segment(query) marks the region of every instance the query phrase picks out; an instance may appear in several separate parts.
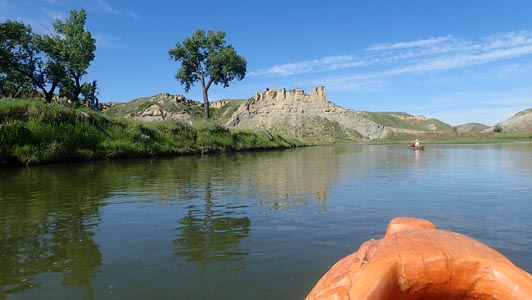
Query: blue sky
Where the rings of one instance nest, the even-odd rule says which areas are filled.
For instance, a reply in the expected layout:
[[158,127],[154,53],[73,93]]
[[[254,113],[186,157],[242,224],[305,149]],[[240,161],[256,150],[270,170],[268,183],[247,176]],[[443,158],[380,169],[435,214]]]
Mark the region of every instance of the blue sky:
[[87,80],[99,80],[101,101],[123,102],[161,92],[184,94],[187,98],[201,100],[201,87],[197,85],[187,94],[174,77],[179,64],[169,59],[167,51],[199,29],[226,31],[227,39],[248,62],[248,71],[245,80],[235,82],[228,88],[213,86],[208,93],[211,101],[227,98],[247,98],[266,88],[301,88],[307,91],[316,86],[326,86],[329,99],[344,108],[372,111],[400,111],[437,118],[453,125],[476,122],[493,125],[532,105],[532,1],[432,1],[289,1],[222,1],[40,0],[0,0],[0,20],[22,20],[39,33],[47,32],[56,18],[65,19],[71,9],[86,9],[88,16],[86,27],[97,40],[96,57],[91,66]]

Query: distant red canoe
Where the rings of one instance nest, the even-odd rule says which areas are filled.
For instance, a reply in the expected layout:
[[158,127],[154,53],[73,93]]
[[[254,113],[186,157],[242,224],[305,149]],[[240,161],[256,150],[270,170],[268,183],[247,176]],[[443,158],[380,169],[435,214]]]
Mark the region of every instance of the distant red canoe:
[[499,299],[532,300],[532,276],[515,265],[500,253],[473,239],[457,233],[436,229],[432,223],[427,220],[401,217],[393,219],[388,226],[386,234],[382,239],[366,241],[358,251],[340,260],[323,276],[305,299],[310,300],[392,300],[416,300],[421,299],[444,300],[492,300]]

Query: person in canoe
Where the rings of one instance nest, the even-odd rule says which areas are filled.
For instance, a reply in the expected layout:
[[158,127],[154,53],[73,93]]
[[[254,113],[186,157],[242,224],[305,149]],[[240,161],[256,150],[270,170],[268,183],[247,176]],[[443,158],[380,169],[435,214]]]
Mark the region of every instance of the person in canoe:
[[415,141],[411,143],[411,147],[419,147],[420,145],[420,143],[418,139],[415,139]]

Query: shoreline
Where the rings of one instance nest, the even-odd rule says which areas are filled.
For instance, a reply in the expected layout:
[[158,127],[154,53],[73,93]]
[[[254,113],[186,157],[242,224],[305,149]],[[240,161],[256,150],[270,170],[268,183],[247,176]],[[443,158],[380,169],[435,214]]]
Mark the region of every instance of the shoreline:
[[415,136],[401,135],[382,140],[342,141],[328,143],[310,142],[303,142],[294,138],[286,138],[268,131],[256,131],[229,129],[213,122],[198,122],[194,124],[166,121],[146,122],[121,118],[109,118],[100,112],[84,109],[76,109],[59,105],[52,105],[30,100],[0,101],[0,169],[16,166],[28,166],[117,159],[172,157],[218,153],[232,153],[246,151],[265,151],[324,145],[373,144],[409,144],[413,138],[420,138],[423,144],[471,144],[521,142],[532,142],[532,133],[514,134],[508,133],[468,134],[447,136],[428,133]]

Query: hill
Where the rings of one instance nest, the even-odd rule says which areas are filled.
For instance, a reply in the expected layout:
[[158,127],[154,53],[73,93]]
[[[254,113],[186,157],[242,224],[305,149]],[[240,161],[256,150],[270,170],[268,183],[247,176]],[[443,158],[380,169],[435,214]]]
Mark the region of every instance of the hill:
[[108,109],[104,110],[104,114],[110,117],[119,117],[129,119],[138,119],[146,121],[155,121],[172,120],[188,122],[192,120],[201,118],[203,112],[199,102],[188,99],[180,95],[171,95],[167,93],[162,93],[149,97],[144,97],[136,99],[126,103],[113,103]]
[[494,126],[493,130],[497,132],[512,133],[532,133],[532,107],[523,111],[519,112],[507,120],[499,123]]
[[[306,142],[319,143],[378,140],[390,138],[401,138],[447,136],[454,135],[458,132],[477,132],[485,125],[480,124],[472,125],[467,124],[456,128],[439,120],[422,116],[416,116],[403,112],[377,112],[357,111],[340,107],[327,98],[325,87],[316,87],[307,94],[302,89],[267,89],[248,99],[233,100],[227,99],[211,103],[211,120],[218,124],[231,128],[250,130],[267,130],[272,133]],[[187,99],[183,96],[164,93],[149,97],[140,98],[126,103],[114,104],[104,112],[105,115],[150,121],[157,120],[170,120],[189,123],[202,118],[202,106],[200,102]]]
[[485,131],[485,130],[490,128],[489,126],[479,123],[466,123],[468,124],[459,125],[455,127],[457,132],[460,133],[479,133]]
[[325,87],[315,87],[308,95],[301,89],[288,90],[284,89],[271,89],[258,93],[244,104],[235,112],[226,126],[250,129],[266,128],[278,134],[293,137],[305,141],[331,142],[344,141],[377,140],[398,136],[422,136],[428,134],[453,133],[453,128],[449,125],[438,120],[404,113],[376,112],[361,112],[349,109],[345,109],[328,100]]

